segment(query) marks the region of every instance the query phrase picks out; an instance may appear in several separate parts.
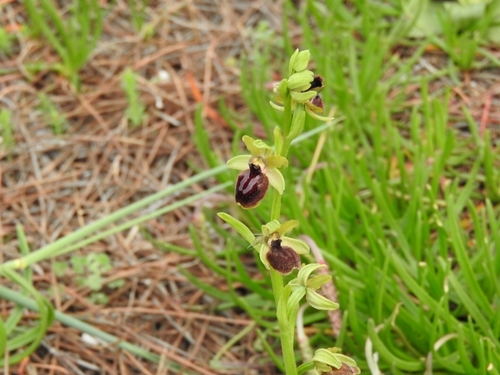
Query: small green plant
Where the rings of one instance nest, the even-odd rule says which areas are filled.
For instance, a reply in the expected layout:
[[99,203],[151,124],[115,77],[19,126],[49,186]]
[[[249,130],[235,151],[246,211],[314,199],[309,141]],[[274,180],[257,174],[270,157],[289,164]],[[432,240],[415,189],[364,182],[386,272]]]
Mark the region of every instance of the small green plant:
[[40,104],[39,109],[41,110],[44,120],[44,122],[51,126],[53,133],[58,135],[63,134],[66,128],[66,120],[47,95],[41,92],[39,95]]
[[25,0],[24,3],[30,19],[33,31],[46,38],[61,58],[62,63],[53,68],[64,76],[68,78],[78,90],[80,86],[79,72],[89,58],[102,32],[102,12],[97,0],[75,0],[71,3],[66,17],[63,16],[52,0]]
[[442,13],[441,23],[443,31],[444,41],[441,43],[440,41],[436,42],[447,52],[450,57],[458,66],[462,70],[469,70],[472,68],[479,45],[479,38],[480,36],[477,31],[473,28],[470,30],[459,30],[456,24],[448,14]]
[[[31,283],[31,265],[71,252],[121,231],[132,227],[186,205],[189,205],[196,201],[228,187],[227,183],[194,195],[125,222],[119,222],[126,216],[156,202],[163,197],[173,194],[197,182],[208,179],[227,170],[227,166],[220,166],[191,177],[108,215],[35,251],[30,252],[22,228],[18,226],[19,247],[21,251],[21,257],[3,262],[0,266],[0,273],[3,285],[5,280],[9,280],[13,286],[6,287],[0,284],[0,298],[17,304],[12,313],[5,321],[0,316],[0,368],[4,367],[7,363],[11,365],[18,363],[37,349],[51,323],[55,319],[68,326],[73,327],[154,363],[159,363],[160,356],[106,332],[102,331],[91,325],[59,311],[55,311],[52,305]],[[78,263],[85,263],[83,269],[94,274],[102,274],[103,267],[109,262],[102,258],[93,256],[92,262],[86,260]],[[39,312],[39,323],[34,327],[20,323],[25,308]],[[56,262],[54,271],[64,272],[65,267]],[[118,224],[111,229],[103,229],[114,223]],[[98,295],[95,301],[100,303],[102,296]],[[21,287],[22,291],[16,291],[14,285]],[[120,284],[110,284],[116,288]],[[23,331],[24,326],[28,326],[27,331]],[[27,298],[29,294],[33,299]],[[9,354],[5,355],[8,350]]]
[[121,85],[125,93],[127,98],[128,106],[126,112],[127,117],[131,122],[133,127],[139,126],[143,122],[146,106],[141,103],[137,89],[137,82],[136,77],[131,68],[127,68],[123,74],[121,81]]
[[6,54],[10,52],[12,48],[12,37],[7,31],[5,27],[0,26],[0,53],[4,53]]
[[[306,302],[315,309],[329,311],[338,309],[339,305],[318,293],[317,290],[331,281],[331,275],[319,274],[313,276],[314,272],[326,266],[317,263],[303,264],[299,255],[309,253],[309,246],[301,240],[284,235],[299,225],[297,220],[280,221],[282,198],[285,188],[285,180],[281,170],[288,165],[287,155],[292,142],[303,133],[306,115],[322,121],[328,121],[333,119],[320,116],[324,109],[323,101],[319,93],[323,88],[323,79],[307,69],[310,57],[309,50],[302,51],[296,50],[290,59],[288,67],[288,78],[281,81],[274,89],[275,96],[271,106],[284,113],[283,124],[274,128],[274,147],[269,146],[261,140],[255,140],[248,136],[243,136],[243,140],[250,154],[232,157],[227,163],[230,168],[242,171],[238,176],[236,183],[235,200],[243,209],[252,209],[260,205],[271,185],[273,192],[269,221],[261,226],[261,232],[256,237],[245,224],[225,212],[218,213],[219,217],[229,224],[258,252],[260,260],[270,276],[276,307],[276,313],[283,356],[283,367],[286,375],[294,375],[308,371],[319,374],[341,371],[350,374],[359,374],[360,370],[354,360],[340,353],[338,348],[319,349],[308,358],[303,354],[304,364],[297,366],[294,347],[295,328],[301,300],[305,298]],[[299,270],[297,276],[285,285],[284,276],[291,274],[295,269]]]
[[129,10],[130,10],[132,23],[136,32],[140,32],[142,30],[146,17],[145,9],[148,3],[148,0],[128,0]]
[[[0,316],[0,368],[8,368],[8,366],[19,363],[22,359],[31,355],[39,346],[54,319],[54,311],[53,307],[47,299],[33,286],[32,273],[32,269],[26,267],[21,274],[12,269],[4,269],[0,270],[0,275],[21,288],[23,295],[29,295],[33,297],[35,301],[31,301],[31,307],[39,312],[39,318],[27,324],[23,323],[24,309],[22,305],[18,304],[14,307],[11,314],[4,321]],[[20,251],[23,256],[28,256],[30,252],[29,246],[23,229],[19,224],[16,228]]]
[[[109,302],[108,296],[100,291],[104,285],[103,282],[103,274],[113,269],[110,257],[104,253],[91,253],[85,256],[81,255],[73,255],[71,258],[71,264],[73,272],[76,274],[76,281],[79,286],[84,286],[88,287],[93,291],[90,296],[89,300],[94,303],[99,304],[105,304]],[[68,266],[66,262],[54,262],[54,270],[57,276],[61,276],[65,273]],[[124,285],[125,281],[122,279],[117,279],[105,285],[113,290]]]
[[7,150],[7,151],[15,145],[15,142],[13,134],[13,125],[11,121],[12,113],[10,110],[4,108],[0,110],[0,149]]
[[[447,53],[455,64],[462,70],[469,70],[473,68],[475,58],[481,44],[486,42],[498,21],[498,1],[484,0],[464,0],[456,2],[408,2],[413,5],[418,4],[423,7],[416,20],[415,25],[409,34],[413,36],[430,36],[432,41]],[[411,12],[412,6],[408,6],[407,12]],[[443,38],[437,37],[442,34]]]

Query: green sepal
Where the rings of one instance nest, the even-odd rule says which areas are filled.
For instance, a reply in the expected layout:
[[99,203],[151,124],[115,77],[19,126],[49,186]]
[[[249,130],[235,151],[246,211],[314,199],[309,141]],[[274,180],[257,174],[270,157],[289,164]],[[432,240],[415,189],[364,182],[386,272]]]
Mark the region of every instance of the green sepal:
[[241,138],[250,152],[252,156],[256,156],[265,157],[271,153],[272,149],[260,139],[255,140],[249,136],[245,135]]
[[305,103],[307,102],[316,96],[316,93],[313,91],[307,91],[303,92],[291,91],[290,94],[293,100],[294,99],[296,102],[301,103]]
[[307,287],[306,294],[306,299],[310,306],[318,310],[335,310],[339,308],[339,304],[330,300],[311,289]]
[[276,168],[268,167],[270,168],[267,168],[265,173],[268,178],[269,182],[269,183],[273,188],[277,190],[280,195],[282,195],[285,188],[285,181],[283,176],[281,172]]
[[[301,72],[292,74],[287,81],[287,85],[290,92],[295,91],[300,92],[309,89],[314,78],[314,72],[307,70]],[[317,93],[313,92],[313,98]]]
[[288,246],[292,248],[297,254],[308,254],[310,250],[309,246],[303,241],[301,240],[285,236],[281,236],[282,242],[282,246]]
[[265,162],[267,167],[270,168],[278,168],[285,167],[288,165],[288,161],[285,157],[277,155],[271,155],[266,158]]
[[283,235],[288,232],[299,226],[299,221],[297,220],[288,220],[280,225],[280,230],[279,228],[280,235]]
[[307,106],[306,107],[305,109],[308,114],[315,119],[325,122],[331,121],[335,118],[332,117],[320,116],[313,111],[312,109]]
[[311,55],[309,50],[304,50],[300,52],[299,52],[294,62],[293,70],[297,72],[301,72],[307,69],[307,68],[310,58]]

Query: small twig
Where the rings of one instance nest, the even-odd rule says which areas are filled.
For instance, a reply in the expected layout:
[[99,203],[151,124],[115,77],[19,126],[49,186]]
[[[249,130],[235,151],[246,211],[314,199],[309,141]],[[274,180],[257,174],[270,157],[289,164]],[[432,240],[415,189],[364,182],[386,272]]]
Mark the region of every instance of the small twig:
[[481,138],[484,138],[484,134],[486,130],[487,124],[489,120],[489,116],[492,100],[493,95],[491,92],[486,95],[486,99],[485,99],[483,111],[482,113],[480,125],[479,132]]

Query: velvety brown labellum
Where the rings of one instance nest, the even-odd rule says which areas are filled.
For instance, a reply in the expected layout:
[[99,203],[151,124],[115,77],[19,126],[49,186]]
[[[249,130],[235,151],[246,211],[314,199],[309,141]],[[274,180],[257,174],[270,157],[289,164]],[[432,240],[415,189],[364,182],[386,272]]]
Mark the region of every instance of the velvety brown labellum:
[[323,113],[324,109],[324,104],[322,99],[320,95],[316,95],[315,97],[311,99],[311,103],[312,105],[321,109],[320,113]]
[[310,88],[307,90],[305,91],[315,91],[319,93],[324,87],[324,81],[322,77],[320,76],[315,76],[312,81],[311,84]]
[[268,177],[262,172],[260,166],[252,164],[249,164],[249,169],[242,172],[238,175],[236,186],[235,199],[238,204],[247,209],[256,207],[264,197],[268,189],[269,183]]
[[295,269],[300,268],[301,264],[299,255],[290,247],[286,246],[281,246],[281,239],[271,241],[270,250],[266,255],[268,261],[271,267],[277,271],[284,275],[288,275]]
[[360,374],[360,369],[356,367],[352,367],[342,362],[342,366],[338,369],[331,369],[333,370],[327,373],[324,373],[324,375],[353,375]]

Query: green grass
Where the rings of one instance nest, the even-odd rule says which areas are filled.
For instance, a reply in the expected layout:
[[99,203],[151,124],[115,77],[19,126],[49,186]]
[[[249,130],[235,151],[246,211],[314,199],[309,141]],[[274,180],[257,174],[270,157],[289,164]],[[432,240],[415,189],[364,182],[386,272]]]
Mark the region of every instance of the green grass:
[[[323,94],[326,110],[336,107],[337,124],[321,128],[311,119],[305,124],[310,136],[292,146],[286,180],[295,182],[288,185],[283,197],[282,216],[301,221],[294,235],[306,234],[319,245],[334,274],[344,320],[340,336],[332,338],[325,313],[307,310],[303,324],[318,328],[310,340],[312,347],[339,346],[356,360],[364,373],[407,374],[500,374],[500,316],[498,309],[500,294],[500,258],[495,251],[500,248],[498,150],[490,141],[490,134],[479,135],[478,124],[465,107],[458,118],[451,118],[448,112],[452,84],[459,84],[462,70],[500,65],[498,59],[488,51],[484,36],[491,20],[478,21],[464,31],[449,26],[443,35],[418,40],[406,38],[419,14],[417,1],[410,2],[417,11],[409,14],[407,2],[357,0],[346,6],[342,0],[329,0],[324,3],[305,1],[300,12],[287,2],[283,17],[286,36],[291,22],[299,24],[303,32],[301,49],[310,49],[315,68],[327,81]],[[8,351],[9,364],[17,363],[37,347],[53,319],[118,345],[152,362],[159,362],[158,356],[54,310],[31,284],[30,265],[74,250],[207,195],[210,191],[106,230],[107,226],[144,206],[193,183],[217,175],[224,184],[233,178],[212,150],[198,112],[196,146],[214,168],[126,208],[30,253],[21,228],[17,228],[23,257],[0,265],[0,275],[21,286],[22,293],[0,287],[0,296],[18,304],[11,316],[0,324],[0,358]],[[279,343],[274,319],[275,309],[269,278],[255,279],[239,256],[252,250],[215,217],[218,209],[204,212],[206,221],[191,230],[195,250],[154,242],[167,250],[196,255],[216,273],[227,279],[230,287],[235,281],[247,286],[249,293],[243,296],[230,289],[226,294],[198,280],[183,269],[182,273],[201,289],[222,301],[218,309],[242,308],[257,324],[262,347],[281,369],[278,351]],[[283,116],[268,105],[269,93],[263,88],[295,48],[291,40],[274,35],[263,24],[254,38],[255,50],[243,61],[242,89],[250,111],[243,120],[247,125],[243,131],[235,131],[234,153],[240,153],[241,134],[252,134],[252,119],[259,119],[269,137]],[[66,28],[46,0],[41,0],[56,29],[39,29],[62,57],[65,74],[78,86],[78,72],[88,57],[100,32],[100,12],[80,19],[85,27],[97,21],[96,35],[80,35],[79,28]],[[421,77],[412,70],[431,42],[450,54],[446,64]],[[227,209],[256,232],[267,219],[272,200],[268,198],[254,211],[243,211],[231,206]],[[18,326],[24,308],[40,311],[40,319],[31,327]],[[327,134],[315,171],[308,171],[319,139],[315,132]],[[224,251],[211,251],[211,229],[227,240]],[[406,89],[418,84],[418,99],[409,106]],[[469,133],[465,137],[452,126],[461,121],[468,123]],[[412,52],[405,58],[395,53],[396,46]],[[222,105],[231,125],[236,117]],[[9,117],[5,111],[2,123],[8,127]],[[227,183],[216,188],[232,191]],[[256,256],[256,267],[263,268]],[[436,85],[440,79],[448,85]]]
[[23,0],[30,19],[32,33],[47,40],[62,60],[52,68],[70,80],[76,89],[80,89],[80,82],[79,71],[85,65],[101,35],[103,22],[103,13],[97,0],[75,0],[65,5],[68,9],[59,9],[52,0]]
[[[310,49],[316,72],[326,79],[325,108],[337,107],[336,116],[345,116],[345,120],[328,131],[319,161],[322,165],[309,180],[305,177],[318,141],[315,136],[290,149],[291,167],[285,171],[285,180],[298,182],[285,190],[282,209],[285,219],[298,219],[302,225],[294,233],[310,235],[322,250],[334,274],[345,319],[342,333],[336,341],[323,330],[310,339],[316,347],[340,346],[357,361],[364,373],[409,374],[498,374],[500,370],[500,280],[499,234],[498,148],[490,142],[489,134],[479,135],[478,119],[473,119],[465,107],[459,118],[450,118],[448,111],[452,85],[461,80],[461,71],[478,66],[499,66],[488,54],[479,53],[487,26],[477,21],[465,31],[448,27],[443,35],[417,41],[403,37],[415,20],[404,14],[401,2],[356,1],[348,8],[340,1],[327,1],[325,6],[309,0],[300,12],[289,5],[284,21],[299,23],[304,34],[299,47],[286,40],[284,52],[266,41],[244,62],[248,74],[242,74],[242,87],[251,112],[264,126],[269,136],[282,117],[268,105],[269,93],[262,88],[271,78],[272,69],[280,69],[285,56],[296,47]],[[223,276],[245,282],[251,293],[245,297],[226,297],[226,306],[249,306],[247,310],[256,321],[266,319],[267,310],[260,311],[250,300],[265,299],[272,304],[272,298],[261,291],[269,281],[256,282],[240,267],[237,255],[227,255],[234,263],[225,270],[212,269]],[[413,73],[414,66],[432,41],[450,54],[441,68],[423,77]],[[269,213],[271,199],[267,198],[255,212],[232,209],[234,214],[256,232]],[[327,329],[326,315],[317,312],[306,318],[307,324]],[[243,252],[246,246],[225,232],[218,222],[214,222],[220,233],[228,238],[228,252],[238,244]],[[419,99],[410,106],[404,89],[417,83]],[[461,135],[453,127],[460,120],[469,124],[469,135]],[[410,50],[409,57],[402,58],[392,52],[396,46]],[[318,123],[309,120],[305,129],[313,129]],[[253,133],[249,122],[244,134]],[[215,156],[205,147],[208,160]],[[466,39],[477,29],[474,40]],[[279,342],[271,340],[275,350]],[[376,351],[379,364],[372,357]],[[456,51],[459,44],[465,51]]]

